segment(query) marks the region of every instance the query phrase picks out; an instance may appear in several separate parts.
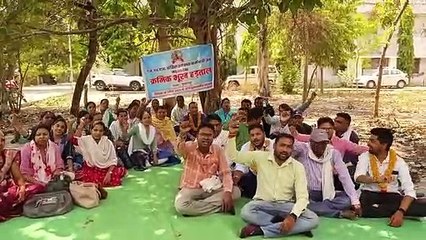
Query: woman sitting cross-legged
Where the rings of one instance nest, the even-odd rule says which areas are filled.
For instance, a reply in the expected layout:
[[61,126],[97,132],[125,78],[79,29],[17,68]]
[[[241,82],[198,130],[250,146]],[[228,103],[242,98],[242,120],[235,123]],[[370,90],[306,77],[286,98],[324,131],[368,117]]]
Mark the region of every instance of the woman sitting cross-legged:
[[123,177],[126,175],[127,171],[124,167],[117,166],[117,157],[114,145],[104,134],[107,126],[101,121],[93,123],[91,130],[91,135],[85,136],[81,136],[81,131],[78,130],[71,141],[76,147],[76,151],[82,154],[84,161],[82,169],[76,174],[81,181],[85,182],[90,182],[99,184],[105,187],[116,186],[121,185]]
[[13,150],[5,149],[5,135],[0,130],[0,222],[4,221],[22,214],[23,202],[34,194],[44,191],[44,186],[36,184],[26,184],[19,168],[19,164],[20,158],[19,151]]
[[59,175],[64,169],[64,163],[61,157],[60,149],[54,142],[50,141],[50,129],[48,126],[40,125],[35,128],[35,129],[30,138],[31,141],[22,147],[21,152],[21,163],[20,168],[26,181],[30,183],[42,184],[43,185],[47,184],[55,175]]
[[158,165],[168,166],[178,164],[180,163],[180,159],[176,155],[173,142],[175,142],[177,137],[173,126],[173,122],[167,117],[167,109],[163,106],[159,106],[156,115],[152,117],[152,125],[156,128],[157,149]]
[[144,111],[141,117],[141,122],[134,126],[128,131],[128,135],[130,136],[130,140],[128,148],[128,152],[131,157],[134,166],[136,170],[145,170],[147,163],[154,165],[158,164],[157,152],[157,148],[156,129],[151,124],[151,115],[148,111]]

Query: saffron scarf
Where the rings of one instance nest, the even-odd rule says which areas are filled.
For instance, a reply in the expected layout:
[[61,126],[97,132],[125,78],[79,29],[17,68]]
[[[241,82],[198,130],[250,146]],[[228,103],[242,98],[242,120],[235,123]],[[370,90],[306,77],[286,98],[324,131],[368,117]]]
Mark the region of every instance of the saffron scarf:
[[[392,176],[393,168],[394,170],[397,160],[397,154],[395,150],[394,149],[390,149],[389,154],[389,163],[387,168],[384,173],[385,178],[391,178]],[[375,155],[370,153],[369,156],[370,164],[373,176],[374,181],[378,182],[378,181],[380,177],[380,173],[378,163],[378,159]],[[381,190],[381,192],[387,192],[388,183],[386,182],[382,182],[384,183],[378,183],[379,186]]]
[[47,146],[46,150],[45,161],[43,159],[42,154],[40,150],[37,146],[34,140],[30,142],[31,155],[31,162],[33,167],[34,173],[34,178],[38,181],[44,183],[48,183],[51,179],[56,169],[56,152],[55,143],[49,140]]
[[161,134],[165,142],[166,141],[175,141],[176,137],[176,133],[175,133],[172,121],[167,117],[164,118],[166,119],[161,120],[159,119],[155,116],[153,116],[152,119],[152,124]]

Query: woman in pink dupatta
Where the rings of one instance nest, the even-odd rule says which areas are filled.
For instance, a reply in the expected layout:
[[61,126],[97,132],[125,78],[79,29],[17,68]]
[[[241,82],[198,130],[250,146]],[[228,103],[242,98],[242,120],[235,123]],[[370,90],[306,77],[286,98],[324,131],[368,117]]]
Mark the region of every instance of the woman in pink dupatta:
[[22,209],[24,201],[35,194],[43,191],[45,189],[41,185],[33,184],[26,184],[19,168],[20,155],[18,150],[5,149],[5,135],[0,130],[0,222],[4,221],[22,214]]
[[86,182],[90,182],[98,184],[104,187],[112,187],[121,185],[123,179],[127,172],[127,170],[123,167],[117,166],[118,161],[114,145],[104,134],[107,128],[103,122],[98,121],[92,124],[91,135],[81,137],[82,127],[83,123],[80,124],[75,137],[71,139],[72,143],[76,146],[76,151],[82,154],[84,161],[82,169],[76,174],[81,181]]
[[34,134],[31,138],[31,142],[22,147],[21,152],[21,163],[20,168],[26,181],[30,183],[35,183],[45,185],[56,175],[59,175],[64,169],[64,161],[62,160],[59,148],[54,142],[50,141],[50,127],[40,125],[35,128]]

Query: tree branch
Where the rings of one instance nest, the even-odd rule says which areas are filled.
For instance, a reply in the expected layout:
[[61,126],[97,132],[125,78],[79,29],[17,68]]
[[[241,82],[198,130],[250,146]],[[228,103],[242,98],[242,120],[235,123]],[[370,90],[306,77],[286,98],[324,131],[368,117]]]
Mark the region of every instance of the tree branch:
[[113,26],[128,23],[137,23],[142,21],[146,21],[150,24],[155,25],[168,25],[166,26],[175,25],[179,26],[187,21],[185,20],[177,20],[161,18],[154,17],[150,17],[145,19],[143,18],[121,18],[109,21],[109,22],[98,26],[94,28],[80,30],[62,31],[55,30],[51,29],[41,28],[25,25],[22,26],[31,29],[35,31],[24,34],[16,35],[17,36],[12,36],[12,40],[22,38],[24,38],[41,35],[80,35],[102,30]]

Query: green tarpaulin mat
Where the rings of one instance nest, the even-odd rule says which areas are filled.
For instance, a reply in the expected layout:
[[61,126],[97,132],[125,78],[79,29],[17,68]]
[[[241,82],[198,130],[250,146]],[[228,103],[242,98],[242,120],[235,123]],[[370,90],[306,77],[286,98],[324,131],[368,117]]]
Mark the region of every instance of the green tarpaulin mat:
[[[241,199],[237,202],[237,216],[218,214],[200,217],[184,217],[177,215],[174,209],[174,197],[178,190],[178,184],[181,172],[180,166],[164,168],[154,168],[144,172],[131,171],[121,187],[108,190],[109,194],[108,199],[102,202],[100,206],[94,209],[88,210],[76,207],[73,211],[63,216],[41,219],[29,219],[22,216],[0,224],[0,240],[91,240],[158,240],[162,239],[167,240],[231,240],[238,239],[239,229],[245,225],[238,214],[240,209],[249,200]],[[372,240],[385,239],[418,240],[425,239],[426,229],[426,223],[413,220],[405,220],[403,227],[397,229],[387,226],[387,219],[361,219],[353,221],[338,219],[321,218],[320,226],[313,231],[314,237],[296,236],[287,237],[284,239],[315,239],[326,240],[330,239],[355,240]],[[249,239],[263,239],[259,237]]]

